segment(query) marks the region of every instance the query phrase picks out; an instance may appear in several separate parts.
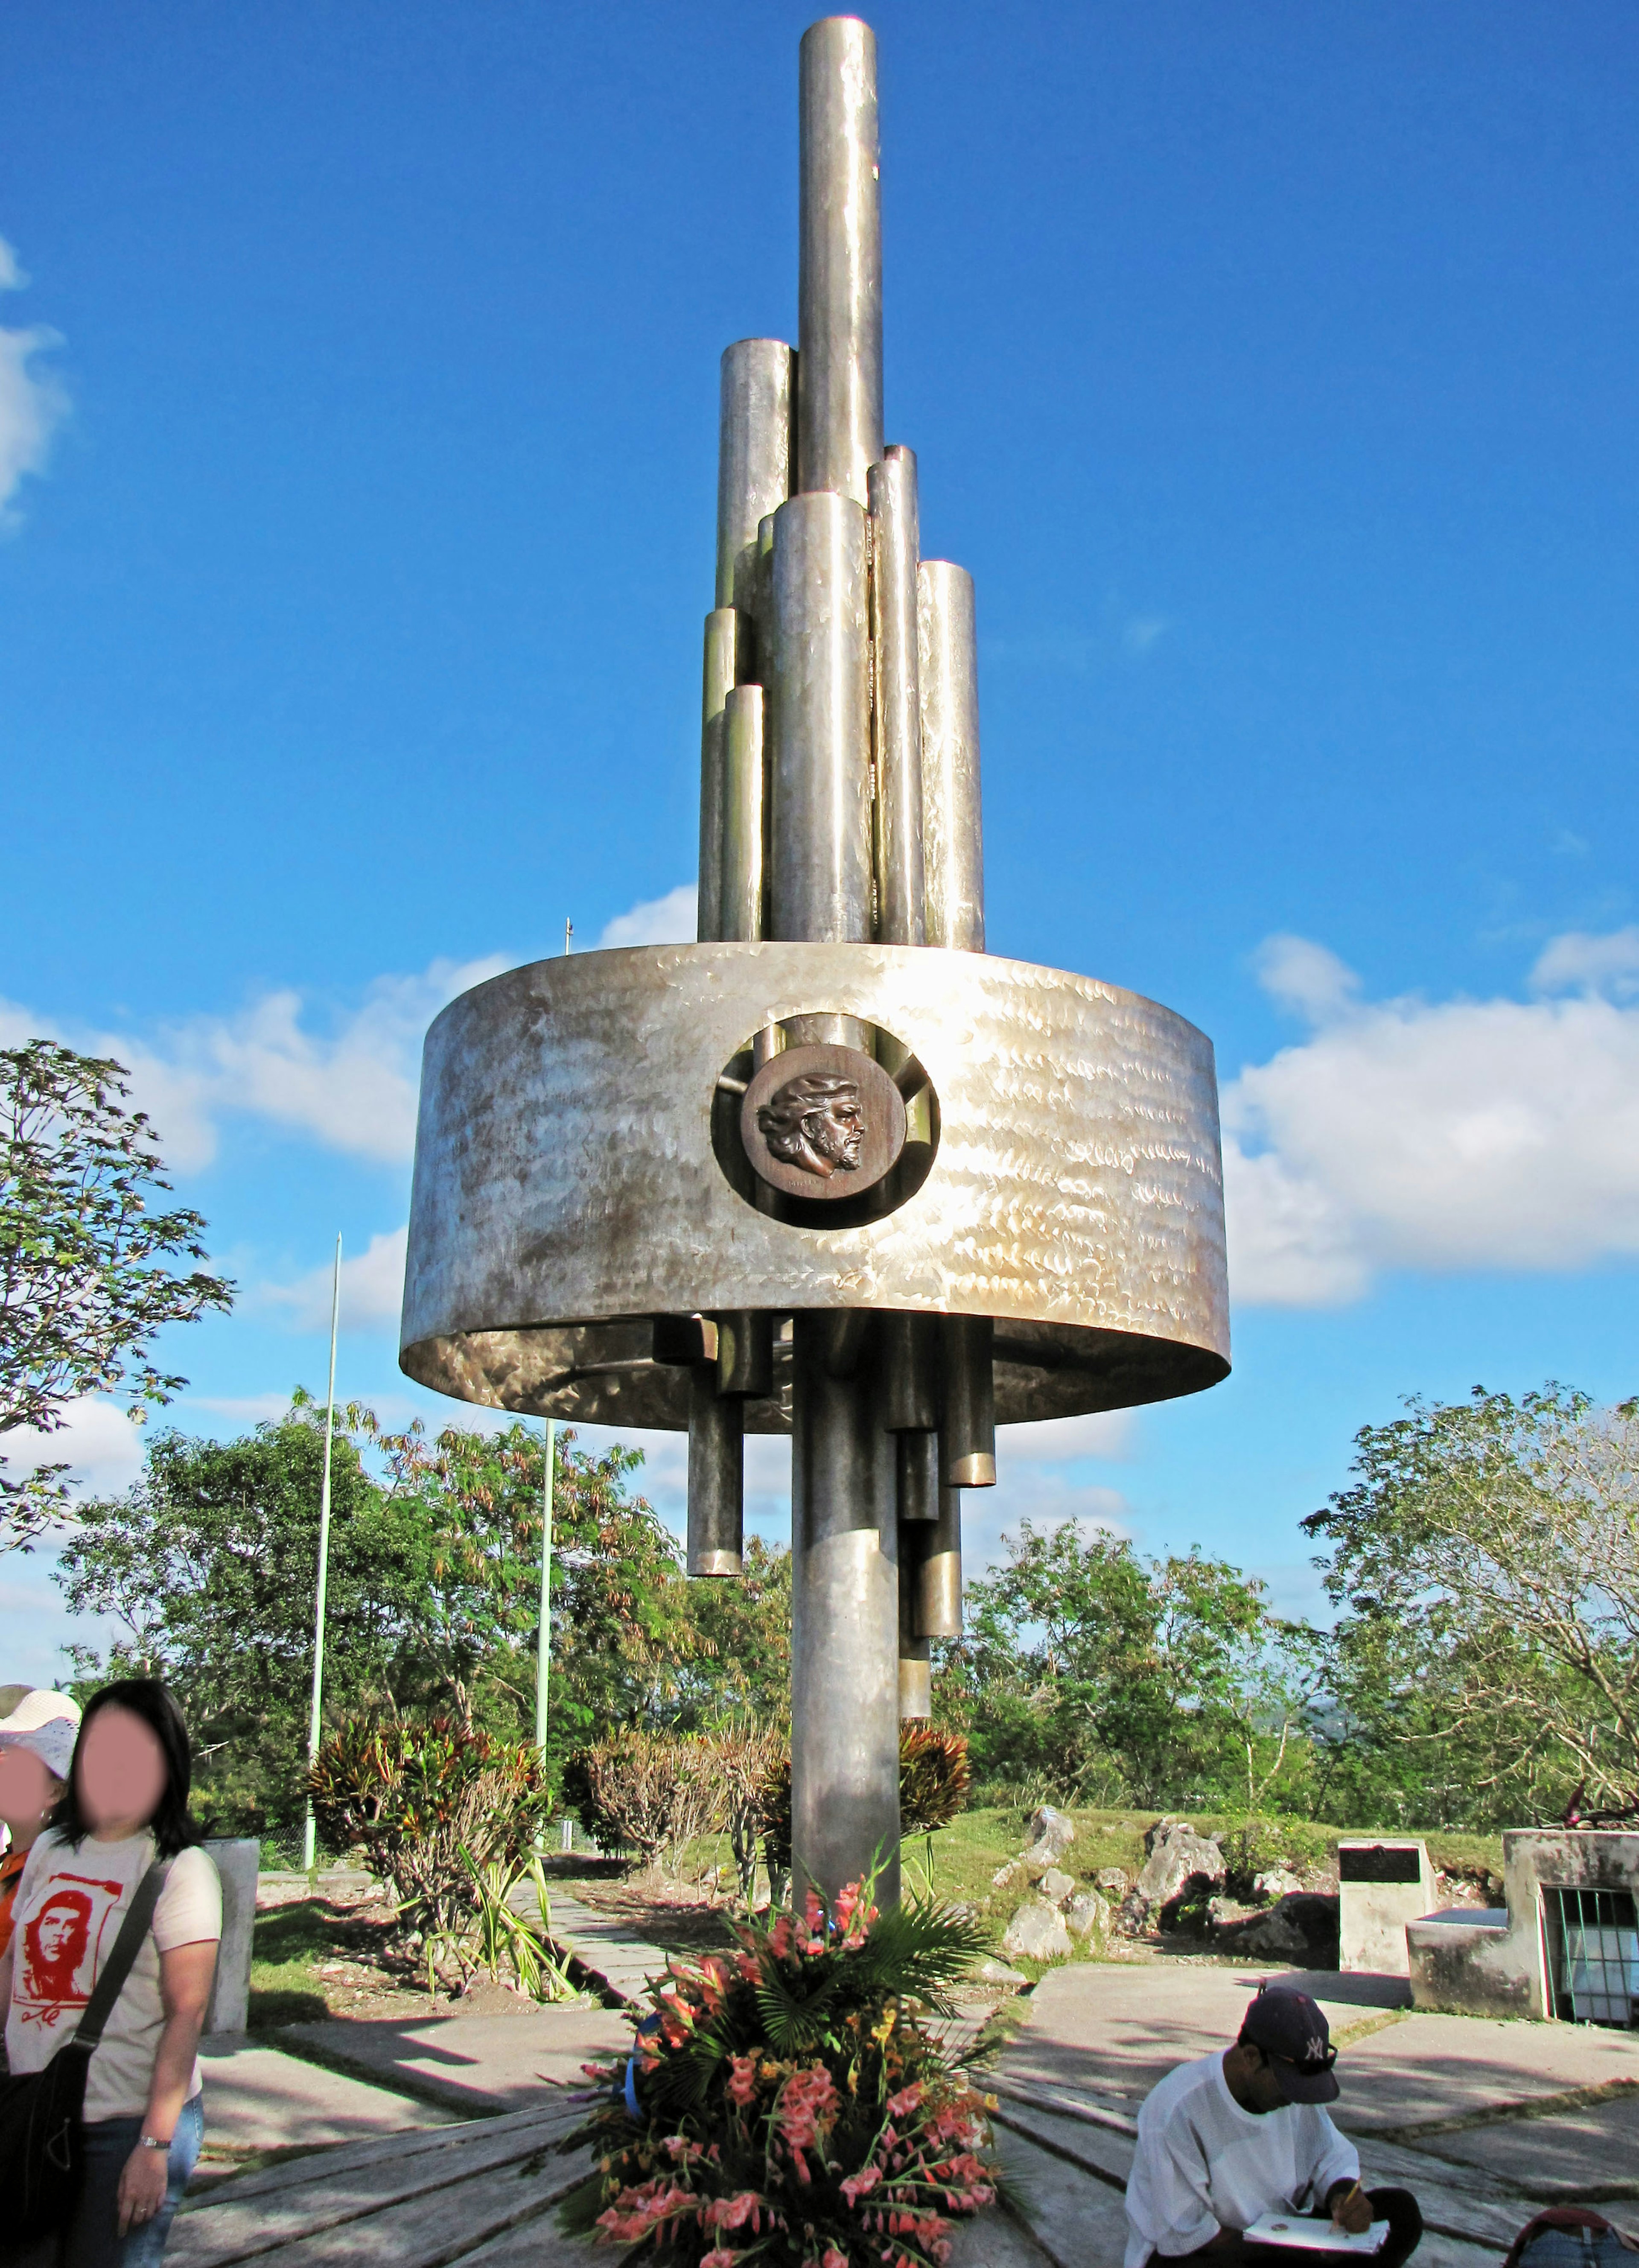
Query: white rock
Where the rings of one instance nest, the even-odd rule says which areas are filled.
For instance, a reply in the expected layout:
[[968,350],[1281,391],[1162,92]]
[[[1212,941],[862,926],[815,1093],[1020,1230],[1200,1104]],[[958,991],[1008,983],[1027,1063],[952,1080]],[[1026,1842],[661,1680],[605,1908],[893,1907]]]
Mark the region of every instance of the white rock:
[[979,1963],[974,1973],[978,1982],[1014,1991],[1029,1982],[1023,1973],[991,1957],[988,1957]]
[[1096,1891],[1083,1889],[1071,1898],[1064,1912],[1066,1927],[1071,1937],[1081,1940],[1103,1935],[1107,1926],[1108,1910],[1106,1903]]
[[1198,1837],[1187,1822],[1178,1822],[1156,1843],[1136,1886],[1137,1894],[1155,1908],[1165,1904],[1180,1895],[1188,1883],[1198,1881],[1213,1888],[1224,1881],[1227,1867],[1218,1844]]
[[1005,1889],[1012,1887],[1025,1876],[1025,1870],[1020,1861],[1015,1860],[1006,1863],[992,1875],[992,1886],[998,1889]]
[[1040,1878],[1039,1887],[1041,1894],[1056,1905],[1062,1905],[1076,1888],[1075,1879],[1056,1867],[1047,1870]]
[[1035,1811],[1030,1821],[1030,1832],[1033,1845],[1052,1845],[1054,1856],[1061,1855],[1077,1837],[1074,1824],[1068,1815],[1050,1806],[1043,1805]]
[[1017,1911],[1002,1940],[1002,1952],[1013,1957],[1045,1962],[1067,1958],[1072,1949],[1063,1915],[1045,1899],[1033,1898]]
[[1098,1889],[1118,1899],[1125,1893],[1129,1885],[1130,1878],[1126,1869],[1117,1867],[1108,1867],[1099,1870],[1094,1878]]
[[1284,1867],[1278,1867],[1258,1874],[1254,1878],[1253,1887],[1254,1897],[1273,1903],[1284,1896],[1298,1891],[1302,1886],[1297,1877]]

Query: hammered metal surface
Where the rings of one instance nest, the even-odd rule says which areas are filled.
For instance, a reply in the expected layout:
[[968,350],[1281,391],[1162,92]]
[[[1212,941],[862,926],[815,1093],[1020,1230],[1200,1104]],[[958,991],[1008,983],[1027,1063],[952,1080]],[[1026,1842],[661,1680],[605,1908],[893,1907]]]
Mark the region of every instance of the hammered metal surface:
[[[428,1034],[423,1068],[400,1361],[408,1375],[461,1399],[602,1423],[677,1428],[687,1422],[686,1376],[650,1362],[648,1316],[749,1308],[882,1307],[994,1315],[1000,1423],[1128,1405],[1200,1389],[1228,1371],[1228,1325],[1216,1086],[1210,1042],[1157,1004],[1089,979],[1005,960],[931,948],[766,943],[644,947],[544,961],[492,979],[449,1005]],[[755,1212],[729,1188],[712,1152],[709,1108],[720,1067],[769,1022],[828,1010],[879,1025],[916,1053],[939,1095],[943,1130],[932,1171],[913,1198],[888,1217],[834,1231],[789,1225]],[[774,1396],[746,1409],[753,1431],[789,1425],[789,1364],[778,1358]]]

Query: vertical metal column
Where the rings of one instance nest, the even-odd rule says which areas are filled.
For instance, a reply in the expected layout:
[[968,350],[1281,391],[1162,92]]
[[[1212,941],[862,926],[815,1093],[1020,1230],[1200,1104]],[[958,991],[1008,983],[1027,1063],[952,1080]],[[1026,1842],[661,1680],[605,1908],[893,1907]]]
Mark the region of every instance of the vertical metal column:
[[793,1855],[796,1882],[811,1881],[827,1900],[880,1858],[887,1862],[878,1889],[880,1904],[896,1903],[899,1896],[898,1638],[900,1615],[894,1504],[893,1440],[878,1424],[869,1376],[834,1377],[831,1362],[836,1318],[800,1311],[794,1318],[792,1478],[793,1557],[792,1683]]
[[739,1577],[742,1572],[743,1529],[743,1410],[739,1400],[718,1395],[717,1361],[713,1359],[691,1365],[687,1492],[687,1573],[698,1577]]
[[881,251],[876,49],[873,32],[856,18],[838,17],[811,25],[801,41],[799,69],[800,166],[797,490],[829,490],[866,504],[868,470],[883,454]]
[[[869,940],[873,893],[866,513],[841,494],[818,493],[792,497],[775,519],[772,604],[770,902],[771,929],[775,938],[826,942]],[[819,1015],[792,1020],[785,1027],[790,1043],[864,1044],[864,1029],[856,1018]]]
[[[777,513],[773,532],[770,899],[772,934],[780,939],[864,942],[871,937],[873,887],[868,590],[867,472],[881,455],[881,312],[874,38],[864,25],[838,18],[812,26],[802,40],[797,493]],[[898,1576],[894,1441],[881,1424],[869,1366],[842,1359],[837,1319],[799,1312],[793,1320],[793,1874],[829,1897],[881,1859],[883,1903],[898,1899]],[[803,1019],[786,1027],[792,1041],[864,1042],[857,1020],[840,1015]]]
[[883,943],[917,946],[926,943],[922,839],[922,790],[918,640],[917,580],[919,534],[915,457],[908,448],[894,446],[869,471],[869,492],[874,534],[872,595],[875,710],[877,857],[879,936]]
[[795,468],[796,357],[789,344],[773,339],[751,339],[735,342],[724,350],[721,364],[716,604],[719,608],[734,608],[746,616],[753,613],[760,522],[774,512],[792,491]]
[[703,641],[702,752],[697,895],[697,939],[702,943],[719,939],[723,891],[724,711],[728,693],[736,681],[739,618],[733,607],[717,608],[706,616]]
[[982,844],[974,586],[971,576],[946,561],[922,562],[917,575],[918,652],[927,944],[976,953],[985,950]]

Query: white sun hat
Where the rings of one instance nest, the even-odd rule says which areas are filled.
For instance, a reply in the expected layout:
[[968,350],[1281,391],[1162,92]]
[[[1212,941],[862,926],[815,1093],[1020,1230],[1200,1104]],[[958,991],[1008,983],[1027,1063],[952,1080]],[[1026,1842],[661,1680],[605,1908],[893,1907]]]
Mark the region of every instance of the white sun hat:
[[21,1747],[34,1754],[59,1780],[67,1781],[82,1713],[77,1704],[67,1694],[48,1689],[38,1689],[26,1692],[8,1716],[0,1719],[0,1744]]

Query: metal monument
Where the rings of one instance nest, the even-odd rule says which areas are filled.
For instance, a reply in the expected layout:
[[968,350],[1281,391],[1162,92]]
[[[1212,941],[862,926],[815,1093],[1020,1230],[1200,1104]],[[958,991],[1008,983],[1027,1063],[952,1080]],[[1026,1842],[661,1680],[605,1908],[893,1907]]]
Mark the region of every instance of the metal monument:
[[570,1420],[688,1430],[688,1572],[730,1580],[740,1573],[744,1434],[792,1434],[794,1859],[828,1896],[884,1852],[897,1896],[899,1719],[930,1709],[930,1642],[960,1631],[962,1491],[995,1483],[995,1425],[1127,1407],[1206,1388],[1230,1366],[1214,1057],[1203,1035],[1151,1001],[1088,978],[985,955],[974,585],[959,566],[919,557],[916,459],[884,441],[876,43],[863,22],[828,18],[801,40],[798,341],[742,340],[723,356],[715,608],[706,616],[697,942],[547,959],[480,984],[444,1010],[426,1040],[400,1361],[419,1382],[470,1402]]

